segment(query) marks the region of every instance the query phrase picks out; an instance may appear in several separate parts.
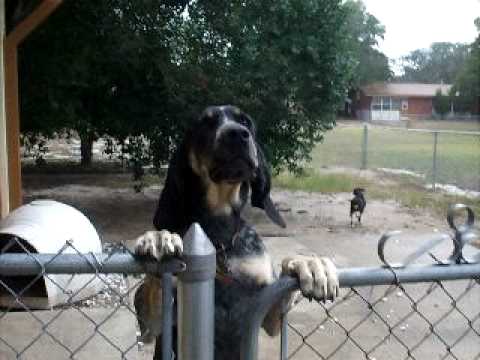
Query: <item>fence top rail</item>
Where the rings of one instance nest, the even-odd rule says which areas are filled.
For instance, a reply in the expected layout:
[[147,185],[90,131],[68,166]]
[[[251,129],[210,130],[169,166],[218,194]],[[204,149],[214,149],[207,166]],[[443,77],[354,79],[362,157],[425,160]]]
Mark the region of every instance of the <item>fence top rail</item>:
[[[452,130],[418,129],[402,127],[391,126],[383,126],[375,125],[371,128],[383,130],[402,131],[406,131],[424,133],[437,133],[442,134],[459,135],[480,136],[480,131],[462,131]],[[337,127],[351,127],[358,128],[358,125],[352,125],[338,124]],[[364,126],[368,126],[371,124],[365,123],[360,123]]]
[[[338,272],[340,287],[345,288],[374,285],[390,285],[398,283],[407,283],[428,282],[448,280],[480,279],[480,263],[472,264],[425,265],[419,265],[395,268],[389,267],[379,267],[349,268],[339,269]],[[262,290],[260,294],[256,299],[254,309],[245,323],[246,325],[244,333],[249,335],[242,337],[241,353],[241,360],[252,359],[256,359],[258,344],[258,334],[262,323],[267,313],[273,304],[277,303],[291,291],[297,290],[299,287],[298,280],[291,277],[283,277],[278,281]]]
[[[40,273],[57,274],[120,273],[138,274],[143,273],[161,273],[166,272],[177,273],[185,270],[185,265],[181,260],[175,259],[160,262],[139,260],[130,253],[96,254],[91,253],[83,254],[40,254],[9,253],[0,255],[0,276],[15,276],[36,275]],[[467,264],[415,265],[403,267],[366,267],[344,268],[338,269],[339,282],[341,287],[347,287],[395,284],[397,281],[403,283],[454,280],[480,278],[480,262]]]
[[170,259],[167,261],[158,262],[153,260],[146,261],[138,259],[130,253],[96,254],[91,253],[85,254],[41,254],[8,253],[0,255],[0,276],[21,276],[36,275],[41,273],[50,274],[93,274],[100,273],[104,274],[113,273],[136,274],[145,274],[178,273],[185,270],[185,264],[181,261],[177,259]]

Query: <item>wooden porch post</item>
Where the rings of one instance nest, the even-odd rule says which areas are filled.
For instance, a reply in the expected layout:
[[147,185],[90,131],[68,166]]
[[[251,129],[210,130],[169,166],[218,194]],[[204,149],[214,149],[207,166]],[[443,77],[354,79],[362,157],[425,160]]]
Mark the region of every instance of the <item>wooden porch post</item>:
[[5,57],[4,61],[5,81],[6,129],[7,138],[9,201],[9,207],[11,211],[22,204],[21,161],[20,158],[20,125],[19,104],[18,81],[18,67],[17,56],[19,44],[37,27],[61,4],[62,0],[44,0],[34,10],[7,35],[3,44]]
[[6,139],[6,126],[5,103],[5,96],[4,85],[5,81],[4,74],[4,53],[3,49],[5,34],[5,4],[3,0],[0,4],[0,219],[4,217],[8,213],[9,207],[9,203],[8,170],[7,146]]

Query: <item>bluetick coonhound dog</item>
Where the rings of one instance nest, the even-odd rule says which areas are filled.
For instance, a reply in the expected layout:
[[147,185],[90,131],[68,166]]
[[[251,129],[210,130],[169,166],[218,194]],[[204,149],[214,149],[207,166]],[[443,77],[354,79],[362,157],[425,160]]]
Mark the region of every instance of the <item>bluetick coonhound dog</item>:
[[[270,172],[263,153],[256,141],[256,133],[253,120],[236,106],[213,106],[206,109],[188,131],[170,162],[164,189],[161,194],[154,220],[154,227],[160,231],[149,231],[137,239],[135,251],[139,255],[150,256],[159,259],[166,255],[182,255],[182,237],[193,222],[198,222],[217,249],[217,276],[215,282],[215,360],[239,360],[239,347],[244,319],[250,310],[257,292],[277,279],[271,259],[262,240],[252,227],[242,218],[242,211],[249,198],[252,206],[263,209],[272,221],[285,228],[284,221],[270,198]],[[302,295],[319,300],[334,299],[338,292],[338,281],[335,267],[330,259],[299,255],[283,259],[281,275],[298,276]],[[161,312],[161,284],[158,278],[148,276],[135,294],[135,305],[138,316],[143,319],[141,327],[146,342],[159,334]],[[262,326],[271,337],[279,333],[281,308],[278,303],[271,309]],[[161,341],[157,341],[155,359],[161,359]]]

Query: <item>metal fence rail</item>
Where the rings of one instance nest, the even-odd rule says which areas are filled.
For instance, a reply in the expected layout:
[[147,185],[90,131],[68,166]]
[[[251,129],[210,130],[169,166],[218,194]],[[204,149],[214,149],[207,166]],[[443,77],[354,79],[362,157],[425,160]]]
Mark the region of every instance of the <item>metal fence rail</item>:
[[[357,347],[367,360],[373,358],[370,354],[390,337],[400,339],[393,330],[401,325],[403,319],[396,324],[390,324],[376,307],[384,302],[387,296],[399,290],[411,303],[411,310],[406,317],[414,313],[420,314],[429,326],[430,331],[440,339],[440,335],[435,333],[434,323],[430,322],[418,309],[419,300],[409,294],[404,285],[411,283],[429,283],[425,298],[433,292],[432,284],[441,288],[448,294],[451,301],[451,307],[455,309],[455,302],[464,296],[463,292],[457,297],[448,293],[441,281],[464,280],[469,280],[469,284],[465,287],[464,291],[469,292],[480,282],[480,264],[468,264],[452,265],[413,266],[402,268],[352,268],[339,270],[339,279],[341,288],[349,289],[348,293],[338,302],[331,305],[319,304],[320,309],[315,310],[314,306],[310,306],[311,311],[323,310],[325,315],[322,320],[306,332],[302,332],[301,328],[292,323],[288,324],[295,334],[303,339],[290,353],[284,345],[280,359],[293,359],[302,347],[310,348],[310,354],[322,359],[333,358],[349,340]],[[249,334],[243,339],[242,350],[242,360],[257,360],[259,330],[265,316],[272,305],[279,302],[290,292],[298,289],[298,280],[290,278],[283,278],[271,286],[265,289],[259,297],[245,333]],[[376,346],[366,347],[352,336],[352,331],[373,316],[377,317],[387,327],[384,335],[379,337]],[[324,327],[327,322],[335,324],[337,328],[342,330],[344,339],[334,351],[322,353],[316,346],[322,344],[322,339],[316,342],[308,342],[313,335],[319,333],[319,329]],[[342,314],[335,314],[334,309],[341,307],[341,302],[347,302],[354,295],[366,304],[365,311],[362,318],[353,327],[343,324]],[[462,313],[467,322],[466,331],[472,331],[477,336],[476,343],[475,356],[467,358],[476,359],[480,358],[480,290],[480,286],[477,286],[477,308],[472,310],[477,314],[470,318]],[[367,295],[356,287],[381,285],[394,285],[373,300],[369,299],[371,293]],[[405,357],[400,356],[397,358],[416,358],[407,344],[403,343],[406,353]],[[446,352],[454,358],[459,358],[452,354],[452,345],[443,340]],[[289,340],[283,339],[282,343],[287,344]],[[284,329],[287,326],[285,313]],[[329,341],[327,335],[323,341]],[[449,308],[446,313],[453,311]],[[422,301],[424,296],[419,296]]]

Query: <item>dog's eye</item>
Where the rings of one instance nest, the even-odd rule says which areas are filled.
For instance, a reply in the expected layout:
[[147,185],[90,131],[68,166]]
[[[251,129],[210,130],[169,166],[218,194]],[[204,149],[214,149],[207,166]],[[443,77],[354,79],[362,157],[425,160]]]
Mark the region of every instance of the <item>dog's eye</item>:
[[239,117],[241,118],[237,119],[237,122],[242,125],[248,128],[252,127],[251,126],[251,125],[247,118],[243,117]]

